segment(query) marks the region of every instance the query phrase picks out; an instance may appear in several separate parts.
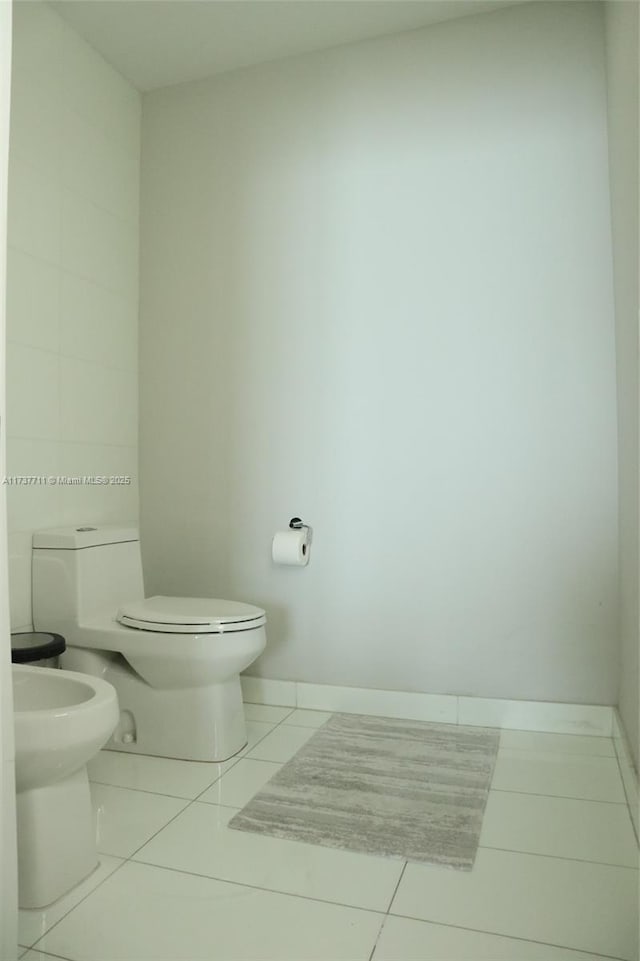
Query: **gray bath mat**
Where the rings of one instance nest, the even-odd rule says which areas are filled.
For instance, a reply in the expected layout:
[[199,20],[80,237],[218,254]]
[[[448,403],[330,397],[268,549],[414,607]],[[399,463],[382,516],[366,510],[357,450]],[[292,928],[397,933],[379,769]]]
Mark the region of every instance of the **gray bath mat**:
[[229,823],[230,828],[331,847],[444,865],[468,871],[473,866],[499,742],[499,730],[364,716],[335,714]]

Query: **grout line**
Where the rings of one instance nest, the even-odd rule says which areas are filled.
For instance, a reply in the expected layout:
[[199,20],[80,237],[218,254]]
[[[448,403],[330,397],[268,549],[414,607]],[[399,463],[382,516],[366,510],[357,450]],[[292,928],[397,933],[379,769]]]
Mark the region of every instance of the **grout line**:
[[276,721],[267,721],[259,720],[254,718],[247,722],[249,723],[260,724],[268,723],[274,726],[279,726],[287,721],[294,709],[283,718]]
[[[132,375],[136,375],[136,367],[133,365],[127,367],[118,365],[113,363],[108,363],[78,354],[71,354],[65,351],[44,347],[11,337],[7,337],[6,342],[15,346],[37,351],[50,355],[59,359],[70,360],[75,362],[79,361],[92,366],[128,374]],[[113,444],[109,445],[99,445],[102,446],[118,446],[134,448],[135,445],[127,444],[117,445]],[[27,438],[21,438],[20,435],[12,435],[11,439],[29,439]]]
[[160,870],[164,870],[172,872],[233,885],[238,887],[291,897],[322,904],[330,904],[384,917],[386,913],[381,909],[369,908],[345,902],[331,900],[327,898],[321,898],[276,888],[268,888],[255,884],[229,879],[225,877],[207,875],[193,871],[184,870],[138,859],[132,863]]
[[403,878],[409,862],[406,859],[401,870],[400,875],[394,889],[389,902],[387,909],[386,914],[389,915],[393,902],[395,898],[401,882]]
[[505,789],[500,789],[491,787],[490,792],[515,794],[527,796],[543,797],[579,801],[584,801],[590,803],[594,803],[618,805],[626,805],[626,801],[612,801],[603,799],[591,798],[587,798],[570,795],[548,794],[544,794],[539,792],[527,791],[520,791]]
[[[180,810],[167,821],[124,859],[127,861],[134,861],[134,863],[148,863],[134,860],[144,847],[157,837],[161,832],[196,803],[196,799],[191,799]],[[199,802],[208,806],[216,806],[223,807],[223,805],[212,805],[207,802]]]
[[[62,440],[57,437],[44,437],[29,435],[13,434],[7,434],[7,441],[15,440],[26,441],[37,443],[42,443],[63,444],[68,446],[81,447],[97,447],[131,451],[136,451],[137,448],[135,444],[119,443],[65,439]],[[9,532],[17,534],[21,533],[30,534],[38,528],[21,528]],[[41,348],[32,348],[38,350]]]
[[[605,754],[583,751],[572,750],[564,747],[562,751],[545,749],[544,747],[534,747],[530,748],[514,746],[503,743],[501,735],[499,745],[499,750],[524,756],[545,754],[548,757],[559,757],[580,758],[586,761],[599,760],[613,760],[615,756],[615,750],[611,753]],[[569,735],[550,735],[551,737],[564,736],[571,736]],[[502,729],[501,734],[505,731]]]
[[[276,764],[282,766],[285,762],[277,762],[262,758],[256,758],[247,756],[243,756],[238,762],[247,760],[252,762],[261,763],[272,764]],[[226,770],[224,773],[227,774]]]
[[551,947],[573,952],[586,954],[598,959],[606,958],[612,961],[629,961],[621,956],[592,951],[588,949],[580,948],[554,942],[541,941],[503,933],[499,931],[475,928],[462,925],[457,925],[447,922],[422,918],[404,914],[390,914],[394,918],[404,919],[458,930],[468,931],[474,933],[503,938],[530,944],[534,944],[547,947]]
[[184,806],[182,807],[157,830],[125,858],[125,862],[131,860],[143,847],[157,836],[160,832],[177,818],[193,804],[193,800],[186,800]]
[[507,752],[511,755],[517,755],[522,758],[535,755],[539,758],[540,754],[545,754],[545,759],[558,758],[566,758],[575,761],[579,759],[586,761],[611,761],[615,759],[615,754],[607,754],[589,753],[567,750],[559,751],[555,750],[533,749],[521,748],[509,746],[499,743],[499,750],[503,755]]
[[533,757],[538,760],[543,761],[567,758],[576,763],[578,759],[585,763],[590,763],[611,762],[615,760],[615,752],[610,754],[602,754],[578,752],[573,752],[569,750],[546,750],[543,748],[522,748],[514,747],[501,743],[501,737],[498,747],[499,752],[503,755],[515,755],[519,758],[529,757]]
[[377,934],[372,948],[367,961],[373,961],[374,957],[379,941],[388,918],[388,914],[383,917],[383,918]]
[[[139,793],[149,794],[153,796],[165,797],[177,800],[188,802],[196,799],[194,798],[163,792],[117,784],[107,781],[103,781],[96,778],[89,778],[89,784],[97,784],[122,790],[133,791]],[[214,780],[209,787],[216,783]]]
[[317,731],[321,729],[325,722],[317,726],[316,725],[302,724],[296,724],[292,722],[287,723],[286,719],[281,722],[285,727],[291,727],[297,729],[302,729],[306,730]]
[[515,730],[508,728],[497,728],[493,727],[486,730],[498,732],[502,741],[503,736],[514,735],[531,735],[535,737],[542,737],[555,739],[559,738],[563,739],[578,738],[585,740],[590,744],[604,741],[612,749],[607,753],[601,754],[591,749],[577,749],[571,744],[566,746],[563,744],[561,749],[549,749],[543,745],[537,746],[520,746],[516,743],[512,746],[507,744],[501,745],[505,750],[511,750],[524,753],[565,754],[580,756],[587,758],[594,758],[603,757],[614,758],[615,750],[613,738],[603,735],[572,735],[563,733]]
[[588,858],[573,857],[568,855],[556,855],[543,852],[496,846],[494,845],[478,844],[478,849],[499,851],[523,855],[530,855],[540,857],[550,858],[563,861],[568,861],[585,864],[590,864],[634,871],[639,871],[638,867],[631,865],[621,864],[613,862],[595,860]]
[[[81,272],[64,265],[61,259],[53,259],[34,252],[26,247],[18,245],[13,242],[6,247],[12,250],[24,255],[60,272],[93,285],[125,302],[129,306],[135,306],[139,298],[138,292],[111,285],[90,275],[89,273]],[[117,218],[117,215],[112,214],[105,209],[103,212]],[[134,283],[135,288],[139,286]],[[131,223],[129,226],[136,226]]]
[[195,804],[203,805],[207,807],[215,807],[235,811],[241,811],[246,805],[239,806],[218,802],[202,801],[197,799],[193,801],[191,806]]
[[617,763],[618,771],[622,782],[627,810],[632,826],[637,845],[640,845],[640,840],[634,819],[631,812],[631,805],[624,776],[622,772],[622,767],[620,759],[620,755],[615,742],[615,738],[613,739],[614,747],[614,753]]
[[[234,805],[223,804],[219,802],[200,801],[201,796],[218,782],[215,781],[196,797],[192,798],[187,798],[180,796],[167,794],[160,792],[146,791],[141,789],[118,785],[102,781],[90,780],[89,784],[95,784],[112,788],[119,790],[148,794],[154,797],[165,797],[171,799],[185,802],[185,806],[189,806],[195,802],[224,807],[231,807],[237,810],[238,808]],[[123,857],[120,855],[112,855],[107,852],[99,852],[115,857]],[[265,762],[269,764],[274,762]],[[177,813],[181,813],[183,809]]]
[[[42,949],[37,949],[44,957],[49,958],[53,958],[57,961],[72,961],[69,959],[64,956],[43,951]],[[26,948],[24,952],[19,955],[19,961],[30,951],[35,950],[32,948]],[[18,945],[19,948],[25,946]]]
[[590,741],[605,740],[613,742],[614,740],[612,734],[591,734],[583,732],[568,732],[548,731],[526,728],[499,727],[500,732],[520,734],[539,735],[552,737],[573,738],[586,738]]
[[[273,704],[269,702],[260,701],[244,700],[243,698],[243,704],[248,705],[264,707],[271,707],[286,710],[291,713],[298,708],[294,706],[282,704]],[[241,673],[241,679],[243,676]]]

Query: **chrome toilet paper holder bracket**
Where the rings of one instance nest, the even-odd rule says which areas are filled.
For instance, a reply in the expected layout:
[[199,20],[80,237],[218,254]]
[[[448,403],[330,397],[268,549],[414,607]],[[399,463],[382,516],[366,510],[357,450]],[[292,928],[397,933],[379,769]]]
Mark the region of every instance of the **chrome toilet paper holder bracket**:
[[289,523],[289,528],[295,530],[299,530],[303,529],[310,530],[310,527],[302,521],[302,519],[298,517],[292,517]]
[[292,517],[289,522],[289,526],[292,531],[307,531],[307,542],[302,550],[306,554],[311,544],[311,539],[313,536],[313,532],[309,524],[305,524],[303,520],[299,517]]

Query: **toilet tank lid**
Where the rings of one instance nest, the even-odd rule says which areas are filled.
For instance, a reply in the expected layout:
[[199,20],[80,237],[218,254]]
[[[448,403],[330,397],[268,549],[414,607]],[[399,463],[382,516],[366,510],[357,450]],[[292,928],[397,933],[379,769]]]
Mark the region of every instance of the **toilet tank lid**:
[[57,528],[34,532],[32,542],[33,548],[42,548],[70,550],[76,550],[105,545],[135,541],[139,540],[138,530],[133,527],[80,525],[76,527]]

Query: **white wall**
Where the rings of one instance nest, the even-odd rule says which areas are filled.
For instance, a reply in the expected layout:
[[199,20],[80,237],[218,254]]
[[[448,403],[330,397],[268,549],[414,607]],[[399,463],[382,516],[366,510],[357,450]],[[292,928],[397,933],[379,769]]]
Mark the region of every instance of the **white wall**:
[[137,354],[140,95],[44,3],[18,3],[15,13],[9,192],[8,332],[8,472],[13,475],[132,476],[132,486],[21,486],[8,488],[11,608],[12,628],[29,627],[31,620],[30,552],[33,529],[64,524],[114,522],[137,518]]
[[[0,487],[0,958],[12,961],[17,957],[17,878],[15,784],[15,747],[13,723],[13,706],[8,606],[6,498],[4,488]],[[12,19],[12,3],[0,3],[0,472],[4,474],[6,462],[5,455],[5,375],[6,279],[7,193],[12,43],[11,39]]]
[[637,767],[638,761],[638,660],[639,626],[638,488],[639,466],[638,437],[639,428],[638,329],[639,288],[638,143],[638,81],[639,17],[637,3],[607,2],[605,6],[611,194],[614,262],[618,399],[618,452],[620,567],[620,636],[621,642],[619,708]]
[[[602,11],[596,3],[536,3],[145,94],[143,114],[141,322],[141,465],[143,545],[148,592],[234,596],[267,608],[269,649],[252,670],[264,676],[369,687],[612,704],[616,696],[616,402]],[[311,565],[305,570],[272,567],[270,536],[298,513],[316,529]]]

